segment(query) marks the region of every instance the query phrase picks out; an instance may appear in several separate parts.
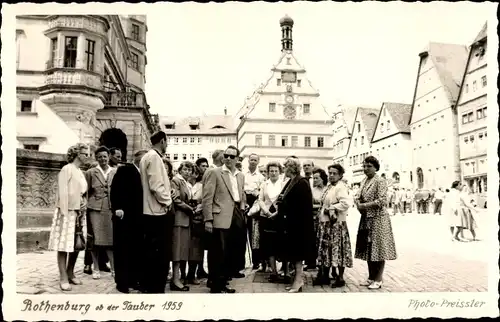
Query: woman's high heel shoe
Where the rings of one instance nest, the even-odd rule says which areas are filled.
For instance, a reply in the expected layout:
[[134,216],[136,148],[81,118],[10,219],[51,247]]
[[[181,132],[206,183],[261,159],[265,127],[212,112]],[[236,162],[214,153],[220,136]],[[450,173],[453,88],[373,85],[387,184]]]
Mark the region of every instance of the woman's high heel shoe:
[[303,285],[301,285],[298,289],[290,288],[288,291],[288,293],[301,293],[303,288]]
[[369,288],[367,289],[380,289],[382,286],[383,282],[381,281],[375,281],[367,287]]
[[177,291],[186,292],[190,290],[191,289],[187,286],[179,287],[173,283],[171,283],[170,286],[170,291]]

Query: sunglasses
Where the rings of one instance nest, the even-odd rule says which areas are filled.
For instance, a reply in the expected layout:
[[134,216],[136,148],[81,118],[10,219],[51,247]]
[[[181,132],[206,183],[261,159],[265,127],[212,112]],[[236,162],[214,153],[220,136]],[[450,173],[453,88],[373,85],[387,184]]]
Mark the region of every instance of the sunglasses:
[[224,158],[229,159],[234,159],[238,156],[234,155],[224,154]]

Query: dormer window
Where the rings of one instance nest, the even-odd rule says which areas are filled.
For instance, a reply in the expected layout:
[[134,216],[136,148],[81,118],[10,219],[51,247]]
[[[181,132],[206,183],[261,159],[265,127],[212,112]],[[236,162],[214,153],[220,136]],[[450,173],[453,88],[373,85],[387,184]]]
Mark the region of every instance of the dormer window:
[[168,129],[175,129],[175,123],[171,123],[169,124],[165,124],[165,128]]
[[198,130],[199,129],[199,125],[197,124],[191,124],[189,125],[191,130]]
[[219,125],[215,125],[217,126],[212,127],[212,129],[225,129],[225,127]]

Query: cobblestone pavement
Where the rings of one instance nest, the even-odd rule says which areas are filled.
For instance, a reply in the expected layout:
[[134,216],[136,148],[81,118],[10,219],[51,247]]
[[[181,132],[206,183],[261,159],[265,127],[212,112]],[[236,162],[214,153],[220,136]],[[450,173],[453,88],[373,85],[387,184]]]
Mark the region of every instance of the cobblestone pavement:
[[[487,241],[481,230],[477,230],[480,241],[472,242],[452,242],[445,216],[408,214],[404,216],[399,215],[391,217],[398,255],[398,260],[386,262],[383,288],[379,290],[369,290],[365,287],[359,286],[359,282],[367,278],[367,267],[365,262],[355,259],[353,268],[346,269],[345,276],[347,284],[344,288],[335,289],[328,286],[312,286],[312,280],[316,273],[316,270],[304,272],[306,284],[303,291],[307,293],[326,292],[478,292],[487,291],[488,277],[488,254],[485,245]],[[17,293],[37,294],[42,293],[60,293],[55,252],[45,251],[34,253],[17,254]],[[75,268],[76,276],[82,279],[83,285],[73,287],[72,293],[96,293],[100,294],[117,293],[113,279],[109,273],[101,273],[101,280],[93,280],[90,275],[83,274],[83,255],[82,253]],[[237,292],[248,293],[262,293],[285,292],[285,284],[258,283],[254,282],[256,272],[249,267],[244,271],[246,278],[232,280],[230,284]],[[353,250],[354,249],[359,215],[354,209],[348,218]],[[205,279],[200,286],[191,286],[191,293],[208,293]],[[489,214],[485,212],[480,214],[479,227],[485,227],[482,223]],[[257,278],[261,281],[268,278]]]

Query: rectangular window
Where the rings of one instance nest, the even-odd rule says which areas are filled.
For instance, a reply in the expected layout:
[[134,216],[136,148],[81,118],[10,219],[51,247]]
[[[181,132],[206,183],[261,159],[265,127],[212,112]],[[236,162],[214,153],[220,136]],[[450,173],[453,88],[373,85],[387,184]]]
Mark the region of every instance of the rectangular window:
[[94,68],[95,46],[95,41],[94,41],[87,39],[87,44],[85,52],[86,60],[86,69],[93,72]]
[[297,87],[301,87],[301,80],[297,80]]
[[381,123],[381,125],[380,132],[383,133],[384,131],[384,123]]
[[353,164],[353,160],[352,156],[350,157],[349,158],[349,165],[352,166]]
[[482,119],[483,117],[483,111],[482,109],[478,109],[476,112],[476,118],[478,119]]
[[190,143],[193,144],[195,143],[195,138],[193,137],[190,138]]
[[483,119],[484,118],[488,117],[487,116],[487,107],[484,107],[482,110]]
[[281,86],[281,79],[277,79],[277,86]]
[[168,153],[166,153],[166,158],[169,159],[170,159],[170,154]]
[[183,160],[187,160],[187,154],[183,153],[185,154],[182,154],[182,156]]
[[361,136],[361,145],[364,145],[364,136]]
[[487,80],[486,76],[483,76],[481,77],[482,87],[486,87],[487,85]]
[[69,68],[74,68],[76,67],[77,47],[77,37],[65,37],[65,41],[64,62],[64,67]]
[[469,91],[469,86],[467,83],[465,86],[465,93],[468,93]]
[[268,145],[271,146],[275,146],[275,135],[269,135],[268,141]]
[[304,146],[307,147],[311,147],[311,137],[307,136],[304,139]]
[[303,104],[303,113],[305,114],[309,114],[310,112],[310,104]]
[[22,100],[21,103],[21,112],[32,112],[32,101],[24,100]]
[[179,142],[179,138],[175,137],[174,140],[174,144],[178,144]]
[[202,156],[202,154],[197,154],[197,159],[200,159]]
[[187,138],[185,137],[182,139],[183,143],[183,144],[187,144]]
[[387,124],[387,131],[389,131],[390,127],[390,122],[388,119]]
[[477,81],[473,81],[473,91],[476,91],[477,89]]
[[276,103],[269,103],[269,112],[275,112],[276,110]]
[[24,144],[24,149],[29,150],[39,151],[39,145],[33,144]]
[[282,136],[281,141],[281,146],[284,147],[288,146],[288,136]]
[[357,147],[357,137],[354,141],[354,147]]
[[464,142],[467,144],[469,140],[468,136],[465,136],[464,138]]
[[199,145],[200,144],[202,143],[202,139],[200,136],[197,140]]
[[133,39],[137,41],[139,41],[140,37],[139,39],[140,33],[139,35],[140,30],[139,25],[133,24],[132,25],[132,30],[131,34],[132,38]]
[[190,159],[193,160],[194,160],[195,154],[190,154]]
[[132,68],[133,68],[137,70],[139,70],[139,58],[137,54],[133,53],[131,53],[132,60],[131,58]]
[[255,138],[255,145],[258,146],[262,146],[262,135],[256,135]]
[[291,143],[292,147],[297,147],[298,145],[298,136],[292,136],[291,139]]
[[360,123],[358,121],[357,126],[357,131],[360,132],[361,131],[360,127]]
[[178,153],[174,154],[173,158],[175,162],[176,161],[178,160],[178,154],[176,154]]
[[51,62],[50,60],[51,65],[47,67],[49,68],[53,68],[55,67],[55,63],[58,56],[57,50],[58,42],[58,38],[52,38],[51,41]]
[[324,147],[324,138],[322,137],[318,137],[317,140],[318,147]]

